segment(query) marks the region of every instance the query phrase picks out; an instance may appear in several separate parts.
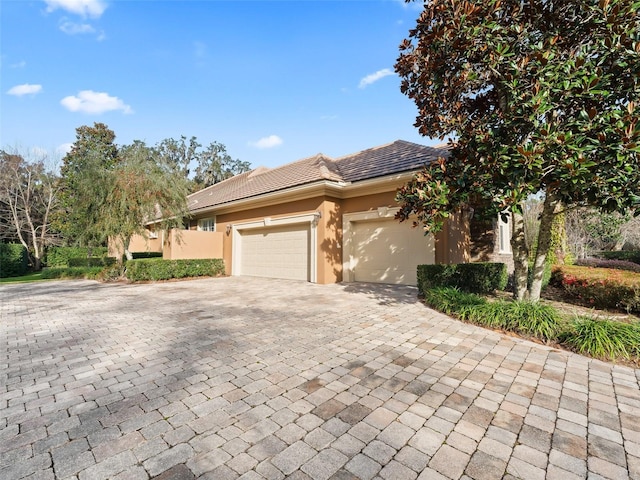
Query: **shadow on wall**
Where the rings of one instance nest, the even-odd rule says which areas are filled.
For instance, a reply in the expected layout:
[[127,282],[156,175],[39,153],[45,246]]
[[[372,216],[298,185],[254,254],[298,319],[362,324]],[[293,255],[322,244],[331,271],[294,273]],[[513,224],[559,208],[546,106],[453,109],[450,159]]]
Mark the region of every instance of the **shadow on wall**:
[[323,241],[320,243],[320,247],[325,257],[326,263],[333,266],[332,270],[337,282],[343,281],[342,261],[343,262],[341,239],[343,231],[342,222],[342,209],[340,205],[336,204],[334,209],[330,211],[329,216],[326,222],[326,230]]

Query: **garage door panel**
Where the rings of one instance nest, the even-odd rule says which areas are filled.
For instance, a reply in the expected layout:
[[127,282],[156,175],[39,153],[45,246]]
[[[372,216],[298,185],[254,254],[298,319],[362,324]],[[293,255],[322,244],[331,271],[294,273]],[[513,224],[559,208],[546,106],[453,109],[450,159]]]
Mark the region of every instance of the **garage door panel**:
[[308,226],[295,225],[288,226],[264,228],[241,231],[240,250],[240,273],[244,275],[310,281],[310,230]]
[[365,282],[401,284],[415,285],[417,281],[416,276],[416,268],[418,264],[427,264],[434,263],[435,255],[433,236],[424,236],[422,230],[412,228],[407,224],[402,224],[392,219],[355,222],[352,225],[352,258],[351,263],[355,281]]

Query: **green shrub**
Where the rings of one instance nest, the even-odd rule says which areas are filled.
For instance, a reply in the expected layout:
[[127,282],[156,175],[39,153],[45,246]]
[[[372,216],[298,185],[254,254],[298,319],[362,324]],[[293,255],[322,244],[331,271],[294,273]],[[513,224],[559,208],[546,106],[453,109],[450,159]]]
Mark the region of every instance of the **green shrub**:
[[65,267],[70,266],[68,262],[70,258],[86,258],[90,256],[95,257],[103,257],[107,255],[107,247],[96,247],[90,249],[86,247],[64,247],[60,246],[58,247],[49,247],[46,256],[46,265],[50,267]]
[[603,309],[618,309],[630,312],[640,312],[640,274],[628,271],[600,268],[573,266],[554,267],[551,283],[563,289],[567,296],[576,303]]
[[417,270],[418,287],[421,293],[425,294],[430,289],[436,287],[454,287],[466,292],[481,293],[490,293],[496,290],[504,290],[508,281],[507,266],[503,263],[487,263],[440,264],[430,265],[418,265]]
[[131,282],[165,280],[175,278],[180,278],[204,276],[217,276],[224,273],[224,264],[222,259],[171,260],[157,259],[143,259],[130,261],[126,262],[126,276]]
[[613,360],[620,358],[640,357],[640,323],[631,324],[608,320],[597,319],[586,317],[577,317],[571,324],[569,329],[560,336],[562,343],[580,353],[599,358]]
[[447,314],[456,316],[464,320],[483,326],[521,333],[521,334],[535,337],[546,341],[556,338],[562,328],[563,323],[561,317],[553,307],[537,303],[527,302],[501,301],[488,302],[482,297],[474,294],[462,292],[454,288],[448,287],[437,287],[425,292],[425,302],[433,308]]
[[104,267],[50,267],[42,270],[42,274],[41,278],[46,279],[96,279]]
[[473,307],[486,304],[486,300],[478,295],[461,291],[456,288],[448,287],[435,287],[425,291],[425,301],[430,307],[449,315],[454,314],[464,319]]
[[469,319],[478,323],[511,331],[538,338],[545,341],[554,340],[562,329],[563,323],[559,313],[553,307],[537,303],[522,301],[498,301],[492,303],[488,303],[480,309],[474,310],[475,318]]
[[18,276],[26,274],[28,269],[28,258],[27,251],[23,245],[19,244],[14,244],[0,243],[0,278]]
[[640,251],[635,250],[624,250],[622,251],[605,251],[599,252],[595,255],[598,257],[611,260],[616,260],[629,261],[640,265]]
[[68,267],[103,267],[110,266],[115,264],[115,258],[111,257],[72,257],[68,259]]

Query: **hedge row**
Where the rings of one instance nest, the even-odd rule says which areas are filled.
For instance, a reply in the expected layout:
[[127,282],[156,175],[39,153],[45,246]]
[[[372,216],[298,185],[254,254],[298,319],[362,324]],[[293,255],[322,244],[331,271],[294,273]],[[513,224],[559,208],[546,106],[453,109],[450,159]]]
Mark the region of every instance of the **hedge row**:
[[629,261],[640,265],[640,251],[634,250],[636,251],[628,250],[624,250],[622,251],[605,251],[599,252],[596,256],[606,259],[613,260],[618,260]]
[[115,257],[73,257],[69,258],[67,263],[69,267],[103,267],[110,266],[115,264]]
[[629,312],[640,312],[640,274],[628,271],[603,268],[596,268],[576,266],[558,266],[553,269],[551,284],[560,288],[577,303],[603,309],[617,309]]
[[496,290],[504,290],[507,284],[508,276],[506,263],[484,263],[442,264],[428,265],[417,265],[417,282],[420,293],[424,295],[429,289],[436,287],[450,287],[457,288],[463,291],[477,293],[490,293]]
[[26,248],[20,244],[14,244],[0,243],[0,278],[19,276],[27,273],[28,265],[28,257]]
[[97,267],[54,267],[44,268],[41,274],[41,278],[46,279],[97,279],[104,267]]
[[174,278],[180,278],[204,276],[216,276],[224,274],[224,263],[222,259],[171,260],[155,259],[140,259],[126,262],[126,276],[128,280],[132,282],[166,280]]
[[57,247],[51,247],[47,249],[46,262],[47,266],[52,267],[65,267],[69,266],[69,259],[74,258],[86,258],[90,256],[95,257],[103,257],[107,255],[107,247],[96,247],[90,249],[86,247],[65,247],[59,246]]

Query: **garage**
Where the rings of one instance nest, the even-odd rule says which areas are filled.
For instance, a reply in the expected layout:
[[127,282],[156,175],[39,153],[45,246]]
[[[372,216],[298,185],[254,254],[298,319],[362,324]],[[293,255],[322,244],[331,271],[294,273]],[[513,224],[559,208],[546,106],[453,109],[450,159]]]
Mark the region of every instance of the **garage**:
[[238,241],[239,272],[235,274],[296,280],[311,281],[311,248],[310,241],[311,231],[309,223],[298,224],[239,230]]
[[422,229],[413,229],[410,223],[401,223],[389,217],[371,219],[366,216],[358,221],[356,217],[351,219],[345,218],[345,225],[350,232],[345,232],[348,239],[346,251],[350,254],[345,266],[346,281],[416,285],[416,269],[419,264],[435,264],[435,244],[432,235],[424,236]]

